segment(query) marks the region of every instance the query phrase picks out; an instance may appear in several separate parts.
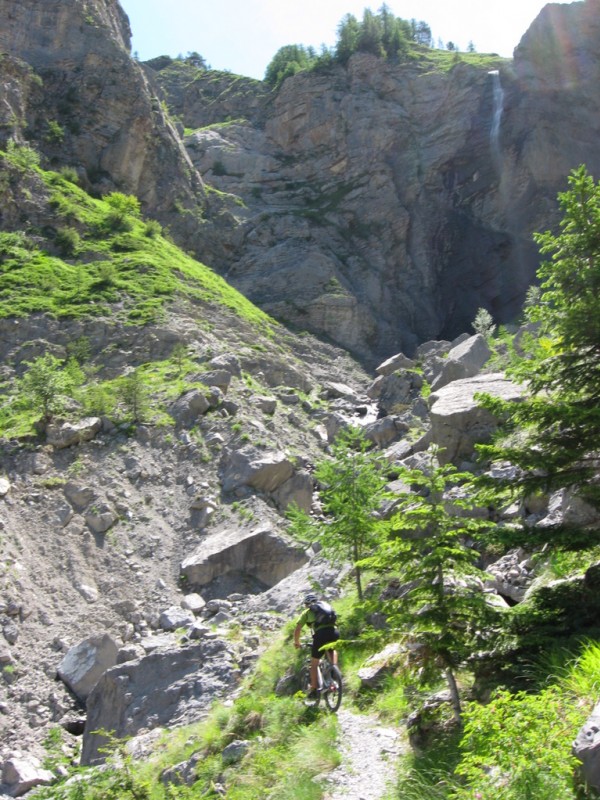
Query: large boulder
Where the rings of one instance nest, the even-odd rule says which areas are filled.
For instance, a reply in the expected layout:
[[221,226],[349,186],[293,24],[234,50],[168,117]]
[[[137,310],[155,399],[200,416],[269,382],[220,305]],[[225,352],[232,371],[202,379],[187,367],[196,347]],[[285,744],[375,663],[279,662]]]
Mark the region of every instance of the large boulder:
[[536,527],[553,527],[563,525],[568,525],[578,527],[584,527],[592,525],[597,525],[600,519],[600,513],[571,490],[562,488],[550,496],[548,504],[547,514],[536,523]]
[[303,548],[266,528],[260,528],[255,530],[228,530],[205,539],[192,555],[185,558],[181,565],[181,575],[187,586],[193,589],[199,589],[210,584],[216,579],[229,575],[238,576],[239,582],[252,578],[265,587],[271,587],[307,562],[307,556]]
[[517,401],[522,399],[524,392],[522,388],[505,377],[504,373],[491,373],[455,381],[431,394],[430,403],[431,439],[441,450],[439,458],[441,464],[458,463],[473,456],[474,444],[487,441],[497,428],[498,420],[493,414],[478,403],[476,395],[483,393],[509,401]]
[[46,436],[48,444],[52,445],[55,449],[61,449],[94,439],[97,434],[101,429],[102,425],[101,419],[97,417],[90,417],[74,422],[65,422],[48,425],[46,429]]
[[186,628],[193,624],[195,620],[194,613],[189,609],[184,608],[181,606],[172,606],[162,611],[159,620],[159,624],[162,629],[166,631],[175,631],[181,628]]
[[273,492],[290,479],[294,471],[293,465],[283,452],[260,452],[249,446],[234,450],[226,449],[221,460],[221,478],[223,491],[230,492],[245,486],[251,487],[259,491],[268,492]]
[[477,334],[454,346],[448,353],[447,358],[442,361],[440,371],[432,382],[432,389],[437,390],[454,381],[475,376],[490,358],[492,352],[484,336]]
[[399,643],[395,642],[388,645],[381,651],[370,657],[358,671],[358,676],[363,686],[371,688],[378,686],[386,676],[392,672],[397,666],[403,654],[403,647]]
[[76,512],[80,513],[97,499],[98,495],[96,489],[88,485],[82,485],[73,481],[69,481],[64,487],[64,493],[67,500]]
[[119,516],[115,509],[107,501],[101,501],[89,507],[84,514],[84,518],[89,529],[96,534],[102,534],[109,530],[118,520]]
[[284,511],[293,505],[308,513],[312,507],[313,497],[313,479],[307,471],[299,471],[294,474],[272,494],[279,508]]
[[118,647],[112,638],[107,634],[91,636],[68,650],[57,669],[58,675],[61,679],[81,701],[85,701],[104,672],[117,663]]
[[365,437],[372,442],[379,448],[385,448],[395,441],[402,435],[407,433],[408,429],[408,425],[395,417],[387,416],[365,426],[363,430]]
[[52,783],[56,777],[51,771],[43,768],[38,759],[33,756],[25,757],[11,757],[4,764],[2,772],[2,785],[0,785],[0,792],[7,791],[7,796],[3,792],[0,796],[20,797],[35,787]]
[[104,756],[101,750],[107,743],[106,736],[97,731],[111,731],[116,738],[133,736],[142,730],[189,724],[201,718],[215,698],[221,695],[236,683],[238,675],[232,655],[222,640],[207,640],[178,649],[153,652],[136,661],[126,662],[106,672],[87,699],[87,718],[82,747],[81,764],[86,765],[103,762]]
[[408,369],[413,368],[416,366],[414,361],[406,356],[402,353],[399,353],[392,356],[378,366],[375,371],[379,375],[386,376],[391,374],[400,369]]
[[198,375],[197,379],[201,381],[204,385],[211,387],[218,387],[225,395],[229,387],[233,375],[226,369],[220,368],[222,369],[215,369]]
[[384,377],[378,389],[378,403],[382,414],[394,414],[405,410],[420,394],[424,381],[423,376],[414,370],[402,369]]
[[174,403],[169,406],[168,410],[177,425],[184,428],[191,428],[198,422],[198,418],[206,413],[212,405],[204,394],[196,388],[182,394]]

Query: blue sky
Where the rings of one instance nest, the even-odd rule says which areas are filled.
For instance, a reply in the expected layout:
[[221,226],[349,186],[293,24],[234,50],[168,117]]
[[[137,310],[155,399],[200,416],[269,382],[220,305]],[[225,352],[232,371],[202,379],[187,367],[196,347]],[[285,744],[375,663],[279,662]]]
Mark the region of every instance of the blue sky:
[[[132,48],[142,61],[163,54],[175,56],[193,51],[200,53],[211,67],[262,79],[267,65],[278,49],[287,44],[301,44],[319,49],[322,44],[335,45],[337,25],[346,13],[352,13],[360,18],[365,6],[375,11],[382,5],[382,0],[373,3],[351,0],[302,0],[294,4],[286,0],[119,0],[129,17],[133,33]],[[478,52],[493,52],[510,57],[516,45],[545,3],[538,0],[387,0],[387,5],[396,16],[406,19],[424,20],[431,28],[435,40],[451,41],[464,50],[471,40]]]

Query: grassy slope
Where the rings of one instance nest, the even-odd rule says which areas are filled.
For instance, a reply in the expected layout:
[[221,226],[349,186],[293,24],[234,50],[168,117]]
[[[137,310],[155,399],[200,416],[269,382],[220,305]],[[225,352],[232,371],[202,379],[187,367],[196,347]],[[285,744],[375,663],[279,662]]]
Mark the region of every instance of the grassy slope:
[[[37,218],[43,217],[46,224],[0,234],[0,317],[21,316],[41,312],[61,317],[78,317],[84,315],[110,314],[123,321],[140,325],[156,320],[167,302],[178,294],[227,307],[265,332],[272,330],[273,321],[207,267],[184,253],[163,235],[158,224],[140,219],[137,200],[115,193],[104,199],[94,199],[65,177],[33,165],[26,169],[16,164],[10,154],[0,152],[0,174],[3,179],[4,201],[16,204],[35,198]],[[11,195],[7,190],[7,185],[18,181],[19,185]]]
[[[114,192],[102,199],[93,198],[73,182],[75,176],[45,171],[39,168],[37,155],[30,147],[12,147],[6,152],[0,152],[0,194],[7,218],[17,221],[0,233],[0,319],[42,314],[59,319],[103,316],[115,325],[142,326],[159,321],[173,301],[183,298],[201,308],[223,308],[224,314],[235,314],[259,340],[272,341],[278,324],[212,271],[173,244],[155,221],[141,219],[137,198]],[[169,362],[146,364],[139,375],[157,407],[193,386],[184,382],[186,375],[198,371],[198,365],[180,356],[178,365]],[[0,410],[0,435],[21,436],[31,434],[39,412],[21,392],[18,382],[6,381],[0,388],[5,397]],[[112,413],[120,387],[120,379],[98,383],[82,372],[75,394],[83,413]]]

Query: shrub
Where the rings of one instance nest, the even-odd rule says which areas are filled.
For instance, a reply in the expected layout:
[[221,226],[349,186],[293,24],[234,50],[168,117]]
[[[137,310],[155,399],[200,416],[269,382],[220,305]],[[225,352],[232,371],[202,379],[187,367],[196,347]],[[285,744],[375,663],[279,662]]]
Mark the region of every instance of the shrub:
[[149,238],[154,238],[162,234],[162,227],[157,220],[150,219],[146,221],[144,229],[144,235]]
[[140,202],[134,195],[127,195],[120,192],[114,192],[103,197],[109,208],[106,217],[106,221],[110,229],[117,231],[128,231],[132,229],[133,225],[133,218],[139,218],[140,214]]
[[16,167],[24,171],[32,168],[39,167],[40,161],[40,156],[35,149],[25,144],[19,144],[11,139],[7,144],[6,153],[9,161]]
[[76,185],[79,183],[79,177],[77,171],[74,167],[68,166],[63,166],[59,171],[60,175],[66,180]]
[[80,246],[81,240],[78,232],[73,228],[68,227],[57,230],[55,239],[55,243],[63,257],[68,257],[76,254]]
[[486,339],[490,338],[495,334],[496,326],[493,321],[492,315],[485,308],[479,308],[476,314],[476,316],[472,324],[472,327],[477,334],[483,335]]
[[59,144],[63,142],[65,134],[64,130],[60,124],[54,120],[50,120],[47,124],[47,131],[44,138],[49,142]]
[[470,703],[466,711],[464,733],[461,746],[466,752],[456,771],[467,779],[468,787],[457,790],[451,797],[456,800],[478,797],[482,800],[553,800],[574,797],[573,775],[577,760],[570,753],[573,734],[584,721],[585,713],[556,687],[550,687],[535,696],[522,692],[514,695],[505,690],[498,692],[486,706]]

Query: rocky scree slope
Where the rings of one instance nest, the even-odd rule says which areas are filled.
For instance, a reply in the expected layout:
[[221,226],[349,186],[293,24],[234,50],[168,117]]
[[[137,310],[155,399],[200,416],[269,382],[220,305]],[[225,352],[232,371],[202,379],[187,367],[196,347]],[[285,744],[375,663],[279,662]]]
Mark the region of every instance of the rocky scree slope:
[[[174,427],[138,425],[134,434],[104,420],[97,427],[88,419],[76,431],[65,425],[48,428],[46,440],[5,446],[2,457],[1,508],[3,561],[2,590],[2,706],[4,774],[12,776],[17,754],[42,755],[41,743],[49,727],[59,724],[70,733],[74,759],[79,735],[83,731],[83,764],[100,761],[103,739],[92,731],[102,728],[136,738],[135,752],[147,754],[159,730],[198,720],[214,697],[233,691],[271,633],[297,610],[298,596],[314,582],[335,596],[338,575],[311,549],[286,540],[283,512],[290,499],[319,512],[310,477],[310,461],[320,457],[341,426],[362,421],[367,436],[385,453],[392,475],[396,466],[426,467],[431,461],[430,444],[439,444],[456,464],[468,465],[475,443],[494,431],[496,421],[473,400],[479,390],[517,400],[521,391],[494,370],[490,349],[480,335],[423,344],[417,353],[421,368],[401,353],[380,365],[372,382],[345,356],[304,336],[301,345],[305,368],[285,385],[279,379],[286,366],[273,355],[259,354],[224,333],[236,327],[231,317],[215,335],[197,329],[198,340],[212,349],[207,378],[219,372],[219,402],[198,412],[184,402],[173,403]],[[497,602],[522,603],[535,575],[526,553],[516,551],[489,565],[488,593],[497,592]],[[502,512],[507,520],[526,517],[531,525],[558,521],[594,524],[593,512],[562,493]],[[427,403],[422,396],[424,382],[434,388]],[[174,311],[165,329],[185,319]],[[264,390],[247,386],[249,374]],[[214,385],[205,389],[206,400],[214,396]],[[293,355],[294,336],[285,336]],[[368,418],[373,403],[379,419]]]
[[[195,264],[156,232],[148,239],[144,234],[145,223],[134,216],[120,221],[117,231],[104,228],[111,206],[88,197],[68,180],[2,155],[5,219],[13,230],[2,232],[3,279],[12,281],[0,317],[0,352],[4,430],[0,452],[0,630],[2,760],[20,751],[40,755],[48,728],[60,722],[72,731],[81,731],[83,706],[99,673],[73,675],[64,657],[81,642],[86,655],[100,649],[103,666],[149,653],[165,642],[153,640],[153,632],[171,630],[167,645],[174,647],[182,617],[161,615],[201,587],[203,595],[188,600],[187,621],[209,601],[264,590],[309,560],[303,549],[285,539],[283,512],[292,499],[304,506],[313,498],[309,468],[327,443],[328,407],[367,384],[367,375],[345,352],[307,336],[297,337],[263,315],[202,265]],[[143,424],[134,427],[120,411],[89,416],[81,399],[72,398],[62,417],[19,436],[6,421],[18,396],[18,382],[33,361],[48,353],[64,361],[77,343],[86,345],[83,365],[89,378],[117,398],[116,381],[140,366],[163,371],[153,386]],[[149,292],[160,269],[161,252],[178,278],[159,286],[153,314],[140,320],[136,314],[144,305],[124,277],[134,259]],[[78,243],[68,257],[60,256],[57,232],[65,228],[65,211]],[[229,680],[235,683],[239,668],[214,645],[217,663],[229,663]],[[174,354],[178,346],[184,349],[185,371]],[[270,628],[271,619],[259,617],[254,625]],[[369,402],[365,395],[360,413],[366,414]],[[32,151],[16,148],[23,158]]]
[[[198,613],[207,601],[265,590],[309,560],[303,549],[285,539],[283,512],[291,499],[305,506],[313,500],[309,469],[327,441],[325,401],[318,399],[319,375],[351,381],[362,374],[343,354],[305,339],[301,346],[302,364],[289,348],[287,357],[258,353],[235,338],[236,320],[222,315],[211,333],[201,332],[191,310],[172,310],[162,327],[144,330],[135,343],[150,339],[170,351],[186,330],[188,345],[213,354],[198,359],[207,383],[204,393],[186,393],[170,407],[175,423],[167,427],[140,424],[132,437],[127,427],[96,418],[50,426],[45,436],[28,444],[4,441],[2,449],[0,514],[2,558],[0,617],[3,632],[1,693],[2,759],[16,749],[38,754],[48,727],[60,722],[75,730],[90,687],[81,689],[75,680],[57,683],[57,668],[69,649],[89,637],[109,635],[123,651],[119,658],[135,658],[163,644],[176,645],[176,637],[154,641],[154,633],[188,625],[193,612],[161,622],[161,615],[173,606],[181,608],[183,597],[201,592],[202,599],[189,600]],[[32,354],[48,347],[61,354],[66,337],[99,330],[100,323],[62,325],[55,339],[56,325],[41,318],[20,322],[19,333],[35,343]],[[105,324],[106,347],[119,340],[120,328]],[[244,623],[248,629],[272,626],[269,619]],[[209,607],[210,616],[219,611],[218,605]],[[126,361],[130,351],[116,352]]]

